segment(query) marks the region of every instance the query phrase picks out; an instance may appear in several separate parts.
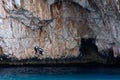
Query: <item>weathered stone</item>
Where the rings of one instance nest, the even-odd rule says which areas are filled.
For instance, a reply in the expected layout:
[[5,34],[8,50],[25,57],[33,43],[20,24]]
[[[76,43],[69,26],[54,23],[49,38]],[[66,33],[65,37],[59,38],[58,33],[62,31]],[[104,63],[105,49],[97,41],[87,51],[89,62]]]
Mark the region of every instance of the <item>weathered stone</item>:
[[3,53],[3,50],[1,46],[0,48],[0,55],[4,54]]
[[[24,59],[33,57],[37,57],[38,59],[49,58],[55,59],[58,58],[77,57],[82,54],[80,52],[81,42],[81,38],[83,38],[87,39],[91,38],[95,39],[94,43],[98,49],[99,53],[106,50],[112,49],[112,50],[114,57],[116,57],[120,55],[120,26],[119,28],[120,23],[119,18],[120,20],[120,7],[119,5],[120,1],[118,0],[28,0],[30,1],[22,0],[1,0],[0,3],[0,48],[1,46],[3,51],[2,53],[9,55],[9,54],[15,57],[20,60],[20,59]],[[44,49],[43,56],[41,55],[35,55],[34,52],[34,46],[37,46],[35,45],[39,46]]]

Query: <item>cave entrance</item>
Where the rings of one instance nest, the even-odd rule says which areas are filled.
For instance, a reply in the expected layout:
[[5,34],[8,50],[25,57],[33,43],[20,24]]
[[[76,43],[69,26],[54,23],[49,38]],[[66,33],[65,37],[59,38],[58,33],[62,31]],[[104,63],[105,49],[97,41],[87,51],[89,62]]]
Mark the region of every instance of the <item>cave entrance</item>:
[[81,41],[80,52],[84,55],[95,53],[98,53],[98,50],[96,45],[95,44],[95,39],[93,38],[82,38]]

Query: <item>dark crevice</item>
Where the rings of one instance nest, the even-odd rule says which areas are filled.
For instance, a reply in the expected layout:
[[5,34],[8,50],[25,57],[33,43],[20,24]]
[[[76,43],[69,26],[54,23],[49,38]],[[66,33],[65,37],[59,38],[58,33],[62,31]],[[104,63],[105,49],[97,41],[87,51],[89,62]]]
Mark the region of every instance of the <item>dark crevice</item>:
[[0,45],[0,55],[4,54],[3,53],[3,49]]
[[99,63],[103,63],[102,64],[106,63],[106,61],[107,59],[103,57],[99,54],[97,46],[95,44],[96,39],[94,38],[82,38],[81,40],[80,51],[82,55],[81,58],[81,63],[87,63],[91,62],[89,63],[93,62],[97,63],[95,62]]
[[99,11],[100,10],[98,6],[97,5],[94,0],[88,0],[88,2],[91,7],[92,8],[96,11]]
[[109,49],[101,51],[102,55],[106,58],[107,58],[107,63],[119,65],[120,63],[120,56],[114,57],[114,53],[112,48],[109,48]]
[[82,38],[81,40],[80,51],[82,55],[81,59],[82,57],[84,62],[85,59],[87,63],[88,62],[92,62],[92,61],[96,62],[105,63],[103,62],[104,60],[106,64],[120,64],[120,57],[116,57],[116,59],[113,54],[114,54],[113,51],[113,49],[111,48],[104,50],[103,50],[99,52],[98,53],[98,49],[96,45],[95,44],[95,39],[93,38],[89,38],[85,39],[87,38]]
[[95,39],[94,38],[90,38],[86,39],[87,38],[82,38],[81,41],[81,45],[80,50],[84,56],[84,53],[86,55],[87,54],[91,54],[93,52],[98,53],[98,50],[96,45],[95,44]]
[[0,55],[3,54],[3,50],[1,46],[0,47]]

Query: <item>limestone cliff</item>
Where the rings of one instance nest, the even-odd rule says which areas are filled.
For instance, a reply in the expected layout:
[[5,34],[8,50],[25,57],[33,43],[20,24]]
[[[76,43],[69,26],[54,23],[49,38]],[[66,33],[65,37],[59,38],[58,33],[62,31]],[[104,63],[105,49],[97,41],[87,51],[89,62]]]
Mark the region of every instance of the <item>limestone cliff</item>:
[[[83,56],[88,54],[93,56],[90,60],[95,57],[99,54],[105,55],[107,56],[112,55],[115,57],[119,57],[120,53],[120,26],[119,28],[120,22],[120,1],[118,0],[1,0],[0,3],[0,55],[4,54],[11,58],[15,58],[20,60],[23,59],[27,59],[31,58],[36,57],[39,59],[51,58],[54,59],[64,58],[75,57]],[[35,54],[34,49],[35,45],[42,47],[44,50],[43,55]]]

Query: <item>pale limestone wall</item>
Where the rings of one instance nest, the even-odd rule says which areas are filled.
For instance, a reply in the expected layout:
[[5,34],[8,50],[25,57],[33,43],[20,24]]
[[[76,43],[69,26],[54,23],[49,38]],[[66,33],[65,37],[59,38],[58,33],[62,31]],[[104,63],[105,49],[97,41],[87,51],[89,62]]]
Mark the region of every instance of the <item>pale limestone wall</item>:
[[[73,57],[77,57],[80,53],[79,49],[81,44],[81,38],[86,38],[86,39],[90,38],[94,38],[95,39],[95,43],[97,47],[99,52],[101,52],[108,49],[113,49],[113,54],[115,57],[119,56],[120,52],[120,26],[119,28],[120,23],[119,18],[120,20],[120,5],[119,7],[120,1],[118,0],[1,0],[0,3],[0,45],[4,54],[21,59],[30,58],[36,56],[41,59],[42,58],[60,58]],[[38,18],[39,16],[41,20],[55,19],[52,22],[41,30],[35,30],[35,31],[30,28],[30,25],[28,26],[25,25],[18,20],[13,18],[10,18],[10,12],[8,11],[16,11],[22,8],[32,13],[34,17]],[[34,46],[37,45],[43,48],[44,50],[43,56],[41,55],[35,55],[34,52]],[[28,18],[25,22],[27,23]],[[102,53],[105,54],[107,53]]]
[[35,45],[39,45],[39,32],[34,32],[30,29],[24,26],[24,25],[13,19],[7,18],[8,19],[4,19],[2,24],[4,24],[0,26],[0,36],[1,36],[3,41],[1,41],[1,45],[3,49],[4,54],[14,55],[15,56],[20,59],[21,58],[33,57],[34,56],[34,52],[33,49]]
[[[16,20],[11,18],[9,18],[9,14],[4,11],[6,10],[4,10],[2,1],[0,1],[0,12],[1,16],[0,17],[1,17],[0,34],[1,39],[0,46],[2,47],[3,51],[4,54],[14,57],[18,57],[16,58],[21,59],[33,57],[35,56],[34,51],[34,46],[36,45],[40,46],[39,43],[40,45],[39,40],[40,40],[39,33],[38,31],[33,31],[27,27]],[[6,1],[8,5],[6,6],[12,10],[15,8],[12,5],[12,0],[7,1],[9,2]],[[16,3],[20,5],[17,7],[21,7],[22,6],[21,3]],[[15,0],[18,1],[20,0]],[[42,15],[41,13],[40,15]]]
[[[79,43],[78,45],[80,38],[78,37],[74,37],[74,35],[77,35],[76,29],[72,26],[71,25],[71,30],[67,30],[63,24],[64,21],[62,17],[63,13],[60,13],[60,16],[59,13],[62,8],[63,10],[63,5],[61,2],[58,6],[58,4],[53,4],[49,5],[49,4],[47,1],[43,0],[21,0],[23,1],[17,0],[12,0],[6,1],[8,0],[2,0],[7,3],[2,4],[4,3],[1,0],[0,3],[0,10],[1,16],[0,21],[1,19],[0,31],[0,35],[1,39],[0,46],[2,47],[4,55],[5,54],[10,56],[8,57],[15,57],[19,59],[31,58],[32,57],[36,56],[41,59],[42,58],[49,58],[47,57],[54,58],[59,58],[63,57],[63,58],[72,56],[77,57],[79,53]],[[34,16],[39,17],[43,20],[46,19],[57,18],[51,24],[44,28],[42,32],[36,31],[34,31],[27,27],[26,26],[15,19],[9,17],[9,13],[5,12],[5,9],[3,8],[6,8],[10,10],[16,10],[12,3],[15,3],[17,7],[17,9],[22,8],[28,10],[33,13]],[[43,48],[44,50],[43,56],[34,54],[34,46],[37,45]],[[50,13],[55,10],[54,14]],[[56,16],[56,12],[59,11],[57,14],[57,16]],[[52,17],[51,17],[51,15],[54,16],[56,17]],[[71,32],[68,36],[69,31]],[[59,10],[59,5],[61,6]],[[78,39],[77,41],[74,39]],[[52,5],[53,7],[53,8],[51,7]],[[60,20],[62,21],[59,21]]]

